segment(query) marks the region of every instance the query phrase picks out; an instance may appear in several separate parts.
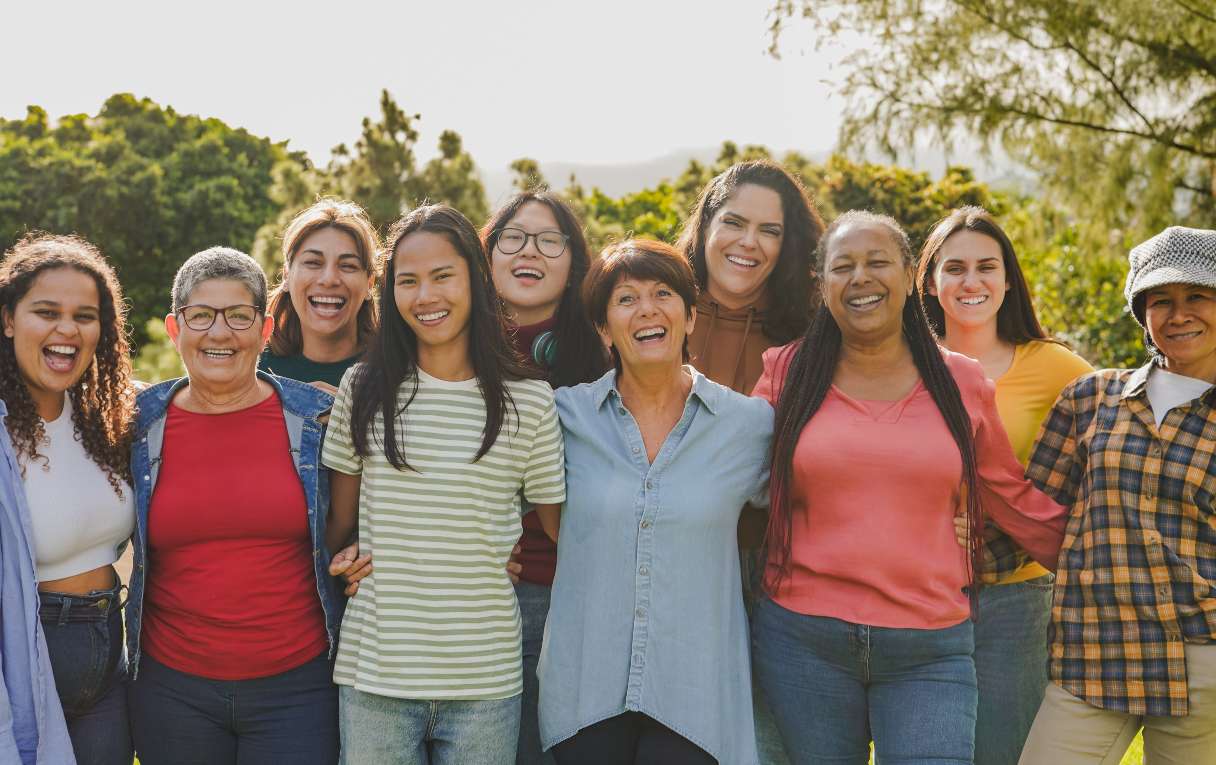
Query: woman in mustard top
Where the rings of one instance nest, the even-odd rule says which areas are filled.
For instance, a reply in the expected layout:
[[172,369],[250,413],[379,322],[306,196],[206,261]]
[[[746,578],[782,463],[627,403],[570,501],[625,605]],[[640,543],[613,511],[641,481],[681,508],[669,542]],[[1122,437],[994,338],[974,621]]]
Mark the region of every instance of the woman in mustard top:
[[[1018,460],[1025,464],[1039,427],[1065,385],[1093,369],[1086,361],[1046,334],[1037,320],[1026,283],[1009,238],[989,213],[980,207],[962,207],[938,222],[922,249],[917,276],[918,290],[931,326],[948,349],[977,359],[996,386],[996,406]],[[975,765],[1016,765],[1047,684],[1047,628],[1050,616],[1053,576],[1018,549],[1016,570],[1006,572],[979,593],[981,619],[975,627],[975,663],[979,690],[974,759]],[[988,544],[997,549],[1014,545],[1007,536],[1000,534]]]

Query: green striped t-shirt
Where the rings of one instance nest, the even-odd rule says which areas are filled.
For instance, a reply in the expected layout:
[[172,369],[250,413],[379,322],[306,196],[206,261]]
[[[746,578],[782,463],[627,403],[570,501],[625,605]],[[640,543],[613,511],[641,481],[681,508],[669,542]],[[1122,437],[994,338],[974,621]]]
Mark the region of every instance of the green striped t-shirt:
[[[358,529],[361,551],[373,553],[374,571],[347,603],[333,681],[367,692],[391,697],[428,700],[506,699],[522,691],[519,611],[505,565],[521,533],[521,494],[530,503],[562,503],[565,497],[563,447],[551,388],[537,380],[507,381],[507,388],[514,403],[492,448],[478,462],[471,462],[481,443],[487,416],[477,379],[460,382],[441,381],[418,369],[416,395],[398,417],[396,433],[411,469],[397,471],[376,447],[383,443],[383,418],[378,412],[372,427],[373,454],[363,459],[354,452],[351,436],[351,382],[360,365],[345,374],[331,416],[323,450],[323,463],[334,471],[361,475]],[[404,407],[415,382],[408,380],[398,390],[398,407]]]

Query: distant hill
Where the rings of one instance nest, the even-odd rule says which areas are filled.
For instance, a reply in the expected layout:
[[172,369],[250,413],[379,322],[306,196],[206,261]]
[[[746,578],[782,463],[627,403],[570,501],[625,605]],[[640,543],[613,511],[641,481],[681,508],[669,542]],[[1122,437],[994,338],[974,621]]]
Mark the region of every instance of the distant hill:
[[[550,183],[557,189],[566,188],[573,173],[585,189],[597,187],[610,196],[616,197],[653,186],[665,179],[672,179],[680,175],[690,160],[695,159],[703,163],[712,163],[719,151],[718,147],[679,149],[645,161],[616,164],[601,164],[570,162],[540,162],[541,170]],[[1036,185],[1034,174],[999,151],[987,157],[978,146],[959,147],[947,152],[938,147],[928,146],[900,157],[894,162],[877,151],[867,158],[878,163],[903,165],[929,173],[933,177],[940,177],[948,165],[963,165],[973,168],[977,178],[996,188],[1028,192],[1033,191]],[[506,198],[511,192],[512,174],[506,167],[499,169],[482,168],[482,178],[492,207]],[[812,161],[821,162],[828,158],[831,150],[803,151]],[[774,153],[778,156],[786,152],[782,150]]]

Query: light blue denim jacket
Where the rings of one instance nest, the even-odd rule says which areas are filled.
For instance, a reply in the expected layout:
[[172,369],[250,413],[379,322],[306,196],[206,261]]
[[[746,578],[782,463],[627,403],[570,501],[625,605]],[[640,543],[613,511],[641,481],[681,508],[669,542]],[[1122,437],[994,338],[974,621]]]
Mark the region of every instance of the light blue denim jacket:
[[[330,556],[325,547],[326,516],[329,508],[328,472],[320,464],[323,427],[318,418],[332,407],[333,397],[310,385],[258,371],[258,377],[275,387],[281,402],[293,461],[305,493],[308,510],[318,597],[323,608],[331,658],[335,650],[345,599],[328,572]],[[125,611],[129,664],[132,679],[136,678],[140,657],[140,632],[148,550],[147,534],[149,510],[159,471],[168,405],[175,394],[189,382],[187,377],[154,385],[139,394],[135,438],[132,450],[132,472],[136,495],[136,518],[134,562]]]
[[[20,468],[7,430],[0,426],[0,615],[0,763],[27,765],[72,765],[75,760],[55,684],[40,620],[31,520]],[[6,403],[0,399],[0,421],[7,417]]]
[[697,745],[726,765],[755,765],[757,757],[753,723],[747,623],[740,584],[737,521],[745,502],[765,506],[773,412],[767,401],[742,396],[687,367],[694,381],[681,417],[650,464],[639,426],[622,402],[612,371],[596,382],[560,389],[555,394],[566,447],[567,501],[563,509],[557,566],[539,666],[541,738],[546,749],[595,723],[627,711],[643,712]]

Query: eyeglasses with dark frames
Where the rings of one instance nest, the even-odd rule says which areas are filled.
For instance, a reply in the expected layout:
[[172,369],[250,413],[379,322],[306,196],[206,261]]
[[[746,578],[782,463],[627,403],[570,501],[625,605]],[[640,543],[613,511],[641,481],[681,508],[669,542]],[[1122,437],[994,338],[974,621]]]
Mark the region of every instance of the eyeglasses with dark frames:
[[203,332],[209,330],[214,324],[218,315],[223,315],[226,325],[233,331],[247,330],[255,324],[263,310],[259,306],[240,304],[219,308],[203,304],[193,304],[179,308],[175,313],[180,314],[185,325],[195,331]]
[[497,237],[495,245],[504,255],[512,255],[518,253],[526,246],[529,239],[535,239],[536,248],[544,257],[552,259],[558,258],[565,252],[569,238],[566,234],[556,231],[544,231],[533,234],[516,227],[504,227],[496,230]]

